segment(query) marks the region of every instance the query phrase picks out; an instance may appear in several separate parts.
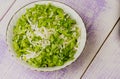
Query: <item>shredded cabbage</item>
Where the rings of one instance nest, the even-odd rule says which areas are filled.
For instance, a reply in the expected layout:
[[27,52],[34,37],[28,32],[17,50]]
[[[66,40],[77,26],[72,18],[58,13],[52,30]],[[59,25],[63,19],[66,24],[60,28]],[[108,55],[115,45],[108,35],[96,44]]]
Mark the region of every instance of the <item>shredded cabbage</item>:
[[49,67],[60,66],[71,60],[73,60],[78,47],[78,39],[80,36],[80,30],[77,26],[76,21],[69,16],[69,14],[66,14],[63,9],[57,7],[50,4],[43,5],[36,4],[35,6],[30,8],[26,9],[26,13],[21,16],[17,21],[17,22],[13,30],[13,46],[17,56],[19,58],[23,61],[34,67],[39,67],[37,68],[44,67]]

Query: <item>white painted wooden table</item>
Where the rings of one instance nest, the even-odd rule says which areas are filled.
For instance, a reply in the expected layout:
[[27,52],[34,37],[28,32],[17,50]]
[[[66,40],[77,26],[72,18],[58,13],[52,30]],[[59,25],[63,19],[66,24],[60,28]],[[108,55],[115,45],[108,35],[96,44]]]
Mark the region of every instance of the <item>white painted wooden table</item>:
[[7,25],[9,21],[12,16],[18,9],[27,4],[35,1],[37,0],[0,0],[0,79],[81,79],[120,79],[120,0],[55,0],[61,2],[62,2],[70,6],[77,11],[82,18],[86,26],[87,32],[87,41],[85,49],[75,63],[73,63],[69,66],[63,69],[57,71],[51,72],[41,72],[33,71],[24,67],[16,62],[15,61],[10,55],[8,51],[8,49],[6,45],[6,31]]

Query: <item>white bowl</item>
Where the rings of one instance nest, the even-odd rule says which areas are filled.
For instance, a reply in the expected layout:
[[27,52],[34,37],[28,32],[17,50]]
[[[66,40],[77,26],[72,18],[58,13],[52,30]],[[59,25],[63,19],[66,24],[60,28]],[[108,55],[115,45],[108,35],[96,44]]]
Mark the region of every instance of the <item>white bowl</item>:
[[[33,2],[26,5],[21,8],[14,14],[9,22],[8,27],[6,32],[7,38],[6,37],[8,47],[12,55],[17,61],[18,62],[29,68],[33,70],[42,71],[51,71],[58,70],[65,67],[69,65],[73,62],[79,57],[83,50],[85,46],[86,40],[86,31],[85,26],[81,18],[73,9],[66,5],[62,3],[54,1],[35,1],[37,2]],[[68,62],[61,66],[52,67],[44,68],[35,68],[29,65],[23,61],[22,61],[18,58],[17,58],[14,50],[12,45],[13,29],[14,25],[15,27],[16,22],[21,15],[25,13],[27,7],[28,8],[32,7],[36,4],[47,4],[50,3],[53,5],[61,8],[67,13],[71,16],[71,18],[75,19],[79,28],[81,29],[81,33],[80,40],[79,38],[80,43],[78,47],[78,49],[75,55],[74,54],[74,59]]]

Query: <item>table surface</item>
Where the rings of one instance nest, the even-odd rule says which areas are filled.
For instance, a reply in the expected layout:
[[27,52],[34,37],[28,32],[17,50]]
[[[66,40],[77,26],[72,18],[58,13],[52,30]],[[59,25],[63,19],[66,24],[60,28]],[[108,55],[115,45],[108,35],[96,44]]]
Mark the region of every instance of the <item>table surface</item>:
[[57,71],[49,72],[39,72],[28,69],[17,63],[10,55],[6,43],[6,31],[7,25],[9,21],[12,16],[18,9],[27,4],[35,1],[37,0],[0,0],[0,79],[120,79],[120,0],[54,0],[57,1],[62,2],[70,6],[79,13],[79,14],[82,18],[85,24],[87,32],[87,42],[84,50],[78,59],[73,63],[69,66]]

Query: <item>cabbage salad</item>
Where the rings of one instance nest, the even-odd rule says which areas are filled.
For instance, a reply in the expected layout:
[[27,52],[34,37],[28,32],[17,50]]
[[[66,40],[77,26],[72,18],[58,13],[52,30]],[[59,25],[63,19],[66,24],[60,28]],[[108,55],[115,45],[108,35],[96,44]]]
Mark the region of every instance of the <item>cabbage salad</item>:
[[80,36],[80,28],[78,28],[78,27],[75,20],[71,18],[69,14],[65,13],[64,10],[51,4],[45,4],[39,5],[41,4],[35,4],[33,7],[29,8],[27,8],[25,13],[18,19],[13,29],[13,47],[17,57],[21,59],[23,61],[32,66],[37,68],[44,67],[50,67],[61,66],[65,64],[67,62],[73,60],[78,47],[78,39]]

